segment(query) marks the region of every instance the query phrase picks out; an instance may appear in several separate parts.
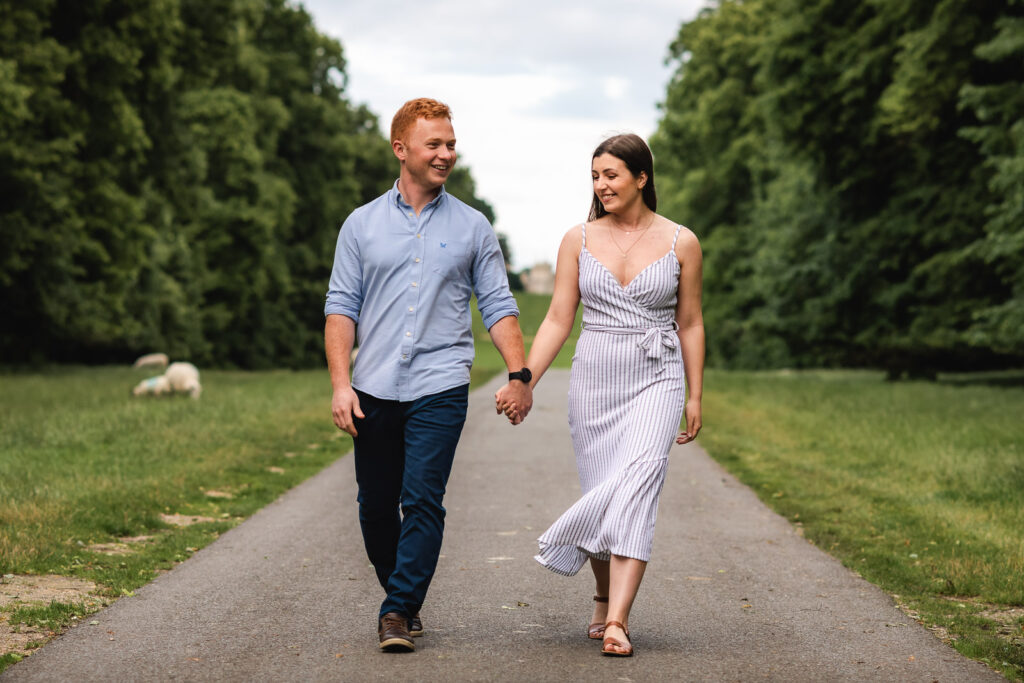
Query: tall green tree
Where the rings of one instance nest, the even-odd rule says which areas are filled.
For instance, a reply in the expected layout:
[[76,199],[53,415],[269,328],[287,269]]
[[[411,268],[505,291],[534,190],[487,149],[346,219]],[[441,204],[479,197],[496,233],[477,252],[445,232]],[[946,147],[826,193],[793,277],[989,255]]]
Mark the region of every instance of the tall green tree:
[[[345,99],[345,62],[341,43],[319,33],[302,6],[283,0],[0,0],[0,296],[6,309],[0,319],[0,355],[6,363],[31,360],[122,361],[144,351],[164,350],[175,358],[242,367],[295,366],[322,363],[322,305],[339,225],[353,208],[381,194],[395,180],[394,158],[372,112]],[[453,189],[468,202],[493,216],[489,206],[477,197],[471,176],[464,170],[455,176]]]
[[978,145],[984,159],[984,170],[990,174],[988,180],[991,200],[985,209],[984,235],[967,249],[964,258],[997,277],[1003,288],[1002,294],[974,310],[974,320],[966,335],[968,343],[1018,357],[1024,347],[1024,2],[1017,0],[1010,3],[1012,9],[995,22],[996,33],[991,40],[978,46],[974,54],[986,63],[960,91],[960,105],[977,116],[978,125],[962,128],[961,135]]
[[[705,312],[709,358],[714,362],[753,367],[765,365],[766,337],[771,334],[763,319],[766,304],[758,254],[764,248],[765,236],[750,220],[768,170],[768,149],[763,118],[757,104],[760,93],[755,82],[758,66],[756,59],[768,19],[762,0],[730,2],[702,11],[696,19],[683,25],[670,48],[670,57],[678,67],[668,86],[662,117],[651,144],[656,161],[660,211],[694,229],[701,239],[705,262]],[[784,357],[776,362],[788,359],[780,343],[774,349]]]
[[[977,126],[990,86],[1020,81],[1020,63],[1010,46],[1016,25],[1007,2],[960,0],[846,3],[835,0],[757,0],[749,2],[722,2],[683,27],[671,53],[678,62],[654,145],[660,168],[669,171],[666,206],[702,234],[707,254],[707,314],[711,359],[726,364],[746,366],[865,365],[888,368],[891,375],[1004,364],[1024,356],[993,331],[1012,328],[1004,316],[1014,310],[1014,267],[996,257],[985,234],[1006,233],[997,219],[986,227],[984,215],[1001,215],[1008,189],[1021,180],[1012,170],[1000,179],[993,153],[992,140],[1008,130],[1018,102],[1002,106],[987,130]],[[1009,149],[1003,134],[999,155]]]

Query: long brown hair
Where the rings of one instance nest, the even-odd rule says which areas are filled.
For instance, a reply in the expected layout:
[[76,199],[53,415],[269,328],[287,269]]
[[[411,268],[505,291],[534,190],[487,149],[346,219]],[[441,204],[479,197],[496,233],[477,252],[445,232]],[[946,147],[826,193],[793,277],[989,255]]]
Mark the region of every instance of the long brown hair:
[[[638,177],[640,173],[646,173],[647,181],[642,190],[642,198],[646,206],[656,212],[657,200],[654,179],[653,156],[648,146],[642,138],[634,134],[620,134],[608,138],[598,145],[592,156],[592,160],[607,153],[623,161],[627,168],[634,177]],[[594,192],[588,220],[592,221],[608,214],[598,196]]]

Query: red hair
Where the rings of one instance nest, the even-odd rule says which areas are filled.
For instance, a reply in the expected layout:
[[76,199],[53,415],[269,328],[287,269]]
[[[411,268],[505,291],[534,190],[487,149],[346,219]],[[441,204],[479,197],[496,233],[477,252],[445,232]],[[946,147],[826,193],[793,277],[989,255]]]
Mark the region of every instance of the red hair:
[[402,138],[415,123],[417,119],[422,118],[426,119],[445,118],[451,119],[451,111],[446,104],[430,98],[418,98],[406,102],[398,111],[392,120],[390,137],[392,144],[396,140]]

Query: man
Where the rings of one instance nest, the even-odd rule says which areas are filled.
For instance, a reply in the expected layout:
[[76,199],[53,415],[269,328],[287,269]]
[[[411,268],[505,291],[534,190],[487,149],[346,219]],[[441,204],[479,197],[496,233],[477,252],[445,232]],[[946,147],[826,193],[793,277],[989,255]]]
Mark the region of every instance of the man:
[[[413,636],[423,633],[419,613],[439,557],[445,511],[441,503],[466,414],[470,369],[474,355],[469,300],[475,292],[484,323],[510,371],[513,396],[522,418],[533,404],[516,304],[509,290],[504,262],[494,231],[483,215],[444,191],[444,184],[456,161],[455,138],[448,106],[424,97],[407,102],[394,116],[391,129],[392,149],[400,164],[400,176],[391,191],[352,212],[340,231],[326,304],[325,348],[333,387],[332,412],[335,425],[353,436],[360,521],[366,552],[387,595],[379,611],[378,630],[381,651],[414,651]],[[350,353],[357,340],[359,352],[351,382],[349,376]]]

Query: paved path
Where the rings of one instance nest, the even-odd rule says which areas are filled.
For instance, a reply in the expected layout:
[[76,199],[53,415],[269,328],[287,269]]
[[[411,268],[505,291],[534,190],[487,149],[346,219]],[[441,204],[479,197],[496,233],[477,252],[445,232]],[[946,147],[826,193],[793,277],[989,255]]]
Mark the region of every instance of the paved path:
[[675,450],[661,502],[653,556],[630,623],[637,654],[633,659],[603,658],[584,634],[591,608],[592,582],[588,574],[566,579],[546,571],[532,560],[537,535],[577,498],[578,487],[565,419],[568,372],[555,370],[544,379],[528,422],[514,429],[492,413],[493,382],[475,393],[447,495],[448,527],[442,558],[423,615],[427,631],[414,654],[381,654],[376,649],[375,616],[382,595],[365,557],[357,523],[352,459],[347,456],[292,491],[167,574],[95,616],[100,625],[80,625],[1,675],[2,681],[118,681],[141,680],[236,681],[314,680],[531,681],[589,680],[598,681],[696,680],[717,681],[1003,681],[1001,676],[961,656],[897,610],[887,596],[796,535],[793,529],[694,445]]

